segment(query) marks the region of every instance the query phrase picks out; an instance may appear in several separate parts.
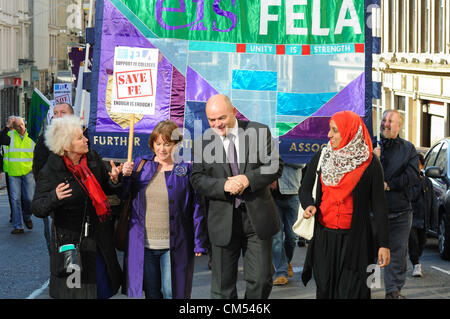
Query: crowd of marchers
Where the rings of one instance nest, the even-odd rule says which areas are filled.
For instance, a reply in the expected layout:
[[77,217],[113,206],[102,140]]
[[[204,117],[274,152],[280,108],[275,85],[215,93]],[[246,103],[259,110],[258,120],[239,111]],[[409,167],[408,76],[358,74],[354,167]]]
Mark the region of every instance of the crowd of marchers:
[[[386,298],[401,299],[406,276],[408,248],[414,276],[423,276],[419,260],[425,244],[424,213],[434,209],[435,200],[430,182],[422,173],[424,157],[417,153],[413,144],[398,136],[404,121],[399,111],[387,110],[382,116],[380,138],[375,145],[361,117],[350,111],[341,111],[332,116],[329,123],[329,142],[305,165],[282,162],[267,126],[257,122],[237,120],[237,110],[226,95],[213,95],[204,107],[211,133],[194,141],[193,162],[185,162],[175,155],[183,140],[180,128],[169,119],[157,124],[148,138],[149,153],[124,163],[105,162],[90,146],[85,127],[68,103],[54,106],[54,116],[35,142],[28,136],[24,119],[11,115],[0,135],[2,150],[2,168],[5,174],[11,213],[12,235],[19,235],[33,228],[32,215],[43,220],[45,238],[49,252],[50,296],[54,298],[110,298],[120,291],[130,297],[186,299],[191,296],[195,257],[208,254],[211,273],[211,298],[237,299],[238,262],[242,255],[244,264],[245,298],[268,299],[274,285],[285,285],[293,274],[292,258],[297,245],[307,249],[301,278],[305,286],[314,274],[317,299],[371,298],[367,269],[373,263],[383,268]],[[112,194],[121,199],[126,228],[123,263],[118,261],[116,233],[118,222],[109,199]],[[305,219],[314,218],[312,238],[306,241],[292,230],[299,213]],[[203,156],[206,151],[212,152],[212,162]],[[254,153],[266,155],[256,160],[250,160]],[[73,279],[80,281],[75,285],[69,283]]]

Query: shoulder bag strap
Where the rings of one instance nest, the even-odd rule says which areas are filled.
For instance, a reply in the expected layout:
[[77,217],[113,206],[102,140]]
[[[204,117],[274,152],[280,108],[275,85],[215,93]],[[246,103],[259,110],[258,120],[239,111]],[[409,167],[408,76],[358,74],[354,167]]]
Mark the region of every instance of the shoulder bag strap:
[[312,194],[315,201],[316,199],[317,185],[320,178],[319,172],[320,172],[321,167],[321,163],[325,152],[321,149],[320,152],[321,152],[320,155],[316,170],[316,173],[315,180],[312,192]]
[[322,148],[321,151],[317,167],[317,172],[319,172],[321,168],[321,164],[324,154],[324,152]]

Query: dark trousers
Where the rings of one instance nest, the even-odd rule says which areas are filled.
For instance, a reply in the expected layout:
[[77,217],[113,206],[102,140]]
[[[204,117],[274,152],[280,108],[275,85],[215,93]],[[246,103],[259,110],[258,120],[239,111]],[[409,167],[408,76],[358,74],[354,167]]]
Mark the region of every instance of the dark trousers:
[[238,271],[238,262],[242,251],[244,261],[244,279],[246,282],[246,287],[245,298],[254,299],[267,299],[271,293],[273,269],[272,260],[272,239],[262,240],[258,238],[246,212],[240,208],[234,209],[233,216],[233,224],[232,237],[230,243],[226,246],[217,246],[212,243],[212,266],[211,297],[214,299],[238,299],[236,286]]
[[10,223],[12,220],[12,204],[10,192],[9,180],[9,176],[8,173],[5,172],[5,181],[7,189],[8,199],[10,207]]
[[419,259],[423,252],[426,242],[427,239],[426,234],[426,230],[413,227],[412,226],[410,233],[408,250],[409,248],[409,256],[410,260],[413,265],[420,264]]
[[408,241],[412,223],[412,211],[408,211],[394,217],[389,216],[389,237],[390,259],[390,264],[384,268],[384,278],[386,294],[393,293],[401,290],[405,283],[406,278],[408,245]]

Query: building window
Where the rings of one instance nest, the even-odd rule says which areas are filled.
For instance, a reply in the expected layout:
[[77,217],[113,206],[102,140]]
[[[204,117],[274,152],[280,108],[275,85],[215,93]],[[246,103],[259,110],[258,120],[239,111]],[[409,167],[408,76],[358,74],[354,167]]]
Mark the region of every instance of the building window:
[[406,116],[406,100],[405,96],[401,96],[395,95],[394,98],[394,109],[398,111],[401,115],[403,119],[403,124],[401,130],[399,134],[400,137],[406,139],[406,128],[408,124]]
[[446,50],[447,54],[450,54],[450,16],[450,3],[448,3],[447,8],[446,19],[443,19],[447,21],[443,23],[447,26],[443,29],[446,31],[445,39],[446,37]]
[[[389,19],[388,23],[389,27],[389,43],[388,52],[394,52],[395,48],[395,44],[396,40],[395,33],[396,28],[394,27],[396,26],[395,21],[396,14],[395,13],[395,2],[393,1],[387,1],[388,10],[389,14]],[[385,3],[386,5],[386,0]]]
[[429,38],[430,10],[430,4],[429,0],[424,0],[426,1],[420,1],[421,5],[421,24],[420,22],[421,27],[421,31],[420,35],[421,41],[421,48],[420,52],[423,53],[427,53],[429,50],[428,41],[429,43]]
[[405,10],[406,10],[405,3],[404,1],[398,1],[398,9],[397,13],[398,21],[398,36],[397,40],[398,44],[398,52],[405,52],[405,46],[404,35],[406,34],[405,27],[406,29],[406,24],[405,17],[406,19]]
[[447,110],[444,103],[435,101],[423,101],[422,106],[423,113],[422,114],[422,146],[428,147],[436,142],[446,135],[446,116]]
[[417,13],[416,0],[409,0],[409,32],[408,36],[409,40],[409,52],[412,53],[416,52],[416,28],[417,22],[416,24],[417,18]]
[[437,0],[435,4],[435,30],[434,34],[435,36],[435,43],[434,52],[437,53],[444,53],[445,47],[444,48],[445,38],[445,34],[444,30],[445,26],[445,0]]

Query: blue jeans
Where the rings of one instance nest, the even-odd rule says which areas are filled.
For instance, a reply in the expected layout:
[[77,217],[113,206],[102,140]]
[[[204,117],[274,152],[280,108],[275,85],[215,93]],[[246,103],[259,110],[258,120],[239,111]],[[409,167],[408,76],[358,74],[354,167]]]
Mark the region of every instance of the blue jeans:
[[[32,172],[31,172],[26,175],[22,176],[9,176],[9,181],[11,201],[12,205],[11,209],[12,213],[12,222],[14,229],[23,229],[22,220],[27,221],[31,219],[31,211],[30,211],[32,199],[33,199],[35,188],[35,181]],[[23,201],[23,207],[21,206]]]
[[290,263],[293,257],[294,251],[298,237],[292,230],[292,226],[296,222],[298,215],[298,211],[300,203],[299,200],[298,195],[294,195],[288,196],[284,195],[282,199],[275,198],[275,201],[280,219],[281,229],[273,238],[272,249],[273,262],[275,269],[275,278],[282,276],[287,277],[288,269],[288,263]]
[[170,249],[161,249],[161,250],[145,248],[144,259],[144,271],[143,286],[146,299],[172,299],[171,270],[170,253]]

